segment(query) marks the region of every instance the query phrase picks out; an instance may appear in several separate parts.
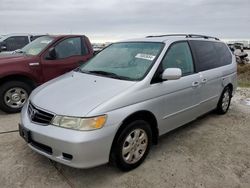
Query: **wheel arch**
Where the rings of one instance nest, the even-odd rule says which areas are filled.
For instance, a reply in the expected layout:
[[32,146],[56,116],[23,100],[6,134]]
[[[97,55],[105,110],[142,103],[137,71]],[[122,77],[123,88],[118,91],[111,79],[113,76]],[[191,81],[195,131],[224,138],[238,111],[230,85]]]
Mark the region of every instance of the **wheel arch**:
[[127,124],[133,122],[135,120],[144,120],[149,123],[150,127],[152,131],[153,140],[153,144],[157,144],[158,142],[159,133],[157,120],[155,116],[152,112],[146,110],[142,110],[133,113],[128,116],[123,120],[121,125],[116,133],[115,138],[114,137],[111,149],[112,148],[114,143],[117,139],[119,135],[124,128]]
[[228,84],[227,84],[225,88],[228,87],[231,91],[231,95],[233,92],[233,88],[234,90],[233,85],[234,84],[230,83]]
[[0,85],[9,81],[22,81],[29,84],[32,88],[35,88],[37,85],[38,84],[29,77],[24,75],[18,74],[14,74],[12,75],[8,75],[1,78],[0,79]]

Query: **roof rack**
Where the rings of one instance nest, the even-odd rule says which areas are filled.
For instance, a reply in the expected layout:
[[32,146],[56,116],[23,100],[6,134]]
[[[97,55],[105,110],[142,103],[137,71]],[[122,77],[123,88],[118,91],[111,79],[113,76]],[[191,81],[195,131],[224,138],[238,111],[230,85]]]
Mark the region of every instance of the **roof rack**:
[[219,38],[210,36],[202,35],[192,34],[188,34],[188,37],[186,38],[198,38],[211,39],[219,40]]
[[166,35],[158,35],[146,36],[146,38],[159,37],[175,36],[183,36],[187,38],[197,38],[212,39],[219,40],[218,38],[210,36],[203,35],[193,34],[168,34]]

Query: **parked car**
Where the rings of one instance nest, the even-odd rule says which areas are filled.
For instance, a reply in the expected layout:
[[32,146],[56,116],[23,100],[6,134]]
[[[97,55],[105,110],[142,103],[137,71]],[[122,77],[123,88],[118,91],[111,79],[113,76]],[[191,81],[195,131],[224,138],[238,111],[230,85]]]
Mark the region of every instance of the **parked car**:
[[105,43],[93,43],[92,45],[94,52],[95,56],[97,54],[105,48],[111,44],[113,43],[107,42]]
[[77,68],[81,64],[85,62],[93,56],[93,50],[89,40],[86,36],[76,35],[63,35],[61,36],[44,36],[37,39],[30,43],[13,55],[0,56],[0,109],[6,112],[11,113],[19,112],[24,104],[27,100],[30,93],[35,87],[49,80]]
[[28,142],[28,146],[37,152],[53,160],[72,167],[81,168],[87,168],[111,162],[115,164],[122,170],[127,171],[135,168],[143,162],[149,151],[152,143],[156,144],[159,136],[187,123],[214,109],[220,114],[224,114],[228,111],[231,99],[236,89],[236,64],[235,59],[226,44],[215,38],[197,35],[167,35],[163,36],[153,36],[145,38],[114,43],[102,51],[85,64],[77,69],[50,81],[33,91],[29,100],[23,108],[19,127],[20,135]]
[[18,49],[20,49],[22,48],[29,43],[38,38],[45,35],[40,35],[22,34],[10,34],[8,35],[4,35],[0,36],[0,52],[12,52]]
[[240,46],[241,50],[242,48],[245,49],[250,49],[250,40],[235,40],[231,41],[228,41],[229,43],[234,44]]
[[243,47],[240,45],[238,44],[240,43],[237,43],[233,44],[228,44],[229,47],[232,52],[236,57],[236,62],[240,64],[245,64],[249,62],[249,59],[246,57],[248,57],[248,53],[244,51]]

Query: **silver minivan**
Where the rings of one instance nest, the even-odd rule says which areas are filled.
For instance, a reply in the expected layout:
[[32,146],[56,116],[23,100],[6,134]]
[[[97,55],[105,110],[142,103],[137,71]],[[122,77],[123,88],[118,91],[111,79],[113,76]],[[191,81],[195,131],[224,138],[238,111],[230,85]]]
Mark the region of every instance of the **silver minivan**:
[[236,62],[227,45],[216,38],[200,35],[185,34],[181,35],[172,35],[150,36],[143,38],[114,43],[106,48],[85,64],[75,70],[48,82],[34,90],[22,111],[19,129],[20,134],[26,141],[31,149],[53,160],[72,167],[81,168],[87,168],[111,162],[123,171],[127,171],[135,168],[143,162],[149,152],[151,145],[157,143],[158,137],[189,122],[210,111],[215,110],[220,114],[224,114],[228,111],[231,99],[237,86]]

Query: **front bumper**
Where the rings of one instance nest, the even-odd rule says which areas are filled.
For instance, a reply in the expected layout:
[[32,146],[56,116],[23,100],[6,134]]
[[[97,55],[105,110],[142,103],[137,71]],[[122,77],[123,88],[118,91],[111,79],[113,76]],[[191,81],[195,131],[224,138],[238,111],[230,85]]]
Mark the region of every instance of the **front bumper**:
[[113,140],[118,126],[105,126],[101,129],[92,131],[79,131],[57,127],[52,125],[45,126],[36,124],[31,122],[27,114],[27,110],[24,108],[22,111],[20,129],[23,129],[29,132],[29,139],[28,146],[33,150],[53,160],[66,165],[77,168],[88,168],[96,166],[107,163],[109,160],[109,156]]

